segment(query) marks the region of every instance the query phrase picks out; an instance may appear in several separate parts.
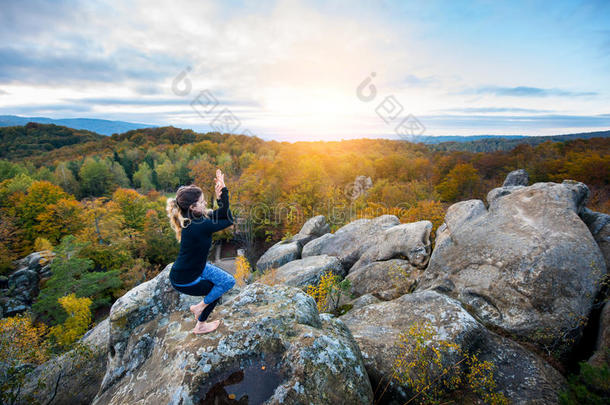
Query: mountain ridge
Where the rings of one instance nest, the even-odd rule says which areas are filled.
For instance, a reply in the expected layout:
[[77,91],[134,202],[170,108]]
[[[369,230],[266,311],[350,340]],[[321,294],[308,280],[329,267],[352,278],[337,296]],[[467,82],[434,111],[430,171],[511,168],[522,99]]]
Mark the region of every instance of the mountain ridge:
[[0,127],[19,126],[25,125],[30,122],[45,124],[52,124],[66,127],[78,130],[85,130],[95,132],[99,134],[108,136],[117,133],[123,133],[132,130],[146,128],[153,128],[157,126],[147,124],[110,120],[90,118],[73,118],[55,119],[44,117],[24,117],[12,115],[0,115]]

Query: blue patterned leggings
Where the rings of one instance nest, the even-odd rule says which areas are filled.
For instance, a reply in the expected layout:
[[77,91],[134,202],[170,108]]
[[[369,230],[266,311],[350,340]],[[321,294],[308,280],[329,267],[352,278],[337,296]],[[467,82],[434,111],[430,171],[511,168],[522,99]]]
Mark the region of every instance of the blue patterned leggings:
[[203,300],[205,304],[209,304],[204,309],[198,319],[201,323],[205,321],[216,306],[221,295],[232,288],[235,284],[236,280],[233,276],[220,268],[207,262],[199,278],[188,284],[176,284],[172,282],[172,286],[178,291],[187,295],[200,296],[205,296]]

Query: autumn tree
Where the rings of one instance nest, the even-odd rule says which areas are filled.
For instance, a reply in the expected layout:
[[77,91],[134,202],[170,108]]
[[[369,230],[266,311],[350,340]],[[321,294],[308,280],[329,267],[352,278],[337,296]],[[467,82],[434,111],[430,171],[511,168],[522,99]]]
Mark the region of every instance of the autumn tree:
[[20,397],[20,392],[25,380],[26,374],[34,367],[46,361],[49,356],[49,346],[45,339],[48,328],[43,324],[34,324],[30,313],[25,313],[10,317],[0,319],[0,404],[12,404],[19,400],[26,399]]
[[36,237],[40,235],[37,226],[39,222],[38,216],[46,211],[50,205],[57,203],[61,199],[69,198],[69,195],[62,190],[59,186],[43,180],[44,181],[34,181],[27,190],[25,194],[20,194],[18,198],[14,201],[14,211],[19,221],[18,225],[23,231],[23,235],[28,247],[30,249]]
[[79,202],[71,198],[62,198],[55,203],[48,205],[44,211],[39,214],[36,218],[38,222],[32,227],[36,232],[47,239],[53,244],[57,244],[63,236],[77,233],[81,229],[83,228],[82,207]]
[[70,348],[74,342],[80,338],[89,328],[92,318],[90,307],[93,301],[87,297],[77,298],[74,292],[70,294],[57,299],[59,303],[67,315],[66,320],[61,324],[51,327],[49,335],[59,347],[65,350]]
[[455,166],[448,174],[444,180],[435,188],[443,201],[456,201],[462,199],[474,198],[479,190],[478,186],[479,186],[481,180],[476,169],[469,163],[460,163]]
[[132,189],[117,188],[112,195],[112,199],[118,206],[123,219],[123,223],[124,227],[139,231],[143,230],[144,217],[147,210],[148,203],[147,199],[136,191]]
[[179,245],[176,240],[174,231],[171,228],[164,209],[166,199],[161,199],[154,208],[149,208],[144,217],[143,231],[145,246],[143,257],[153,266],[161,267],[174,260],[178,253],[179,249]]

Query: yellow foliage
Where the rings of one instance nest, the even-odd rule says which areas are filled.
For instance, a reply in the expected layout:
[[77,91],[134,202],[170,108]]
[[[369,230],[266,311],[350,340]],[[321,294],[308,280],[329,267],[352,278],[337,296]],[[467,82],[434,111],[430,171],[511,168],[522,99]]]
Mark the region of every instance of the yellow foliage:
[[35,239],[34,246],[34,251],[51,250],[53,249],[53,246],[48,239],[42,237],[38,237]]
[[48,330],[47,326],[43,324],[34,325],[30,314],[19,314],[15,316],[6,318],[0,320],[0,363],[8,364],[27,363],[41,364],[48,359],[48,345],[43,339]]
[[328,311],[330,302],[329,301],[329,295],[334,287],[338,284],[339,280],[339,276],[331,272],[328,272],[321,276],[319,283],[316,285],[308,285],[307,288],[306,293],[313,297],[317,304],[318,310],[320,312],[324,312]]
[[90,308],[92,300],[86,297],[77,298],[74,293],[60,298],[57,300],[63,308],[68,314],[68,317],[63,324],[51,327],[50,335],[54,338],[58,345],[64,348],[68,348],[87,331],[92,319]]
[[[412,400],[425,404],[437,403],[451,392],[461,387],[466,388],[478,396],[486,403],[497,405],[503,405],[508,404],[508,400],[503,394],[495,392],[496,386],[493,373],[493,363],[486,361],[480,361],[475,354],[463,353],[461,348],[456,343],[438,338],[430,321],[413,323],[409,329],[400,334],[396,344],[400,348],[400,352],[395,361],[393,379],[410,388],[414,394]],[[457,354],[454,364],[448,363],[449,358],[446,354]],[[465,362],[467,372],[459,365]]]
[[245,284],[245,280],[249,275],[251,271],[250,265],[246,257],[242,256],[237,256],[235,263],[236,266],[235,277],[237,283],[241,288]]

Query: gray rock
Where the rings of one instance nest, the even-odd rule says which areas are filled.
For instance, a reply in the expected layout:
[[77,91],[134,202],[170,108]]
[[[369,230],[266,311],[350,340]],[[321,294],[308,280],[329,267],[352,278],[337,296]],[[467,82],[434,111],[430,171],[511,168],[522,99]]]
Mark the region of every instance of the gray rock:
[[277,282],[296,287],[304,287],[308,285],[318,285],[322,275],[328,272],[331,272],[343,278],[345,276],[345,272],[339,260],[335,257],[324,255],[319,256],[310,256],[305,258],[292,261],[280,267],[277,271],[275,275]]
[[299,232],[299,234],[304,235],[312,235],[318,237],[330,232],[330,225],[326,222],[326,218],[322,215],[317,216],[313,217],[306,221]]
[[371,177],[366,176],[362,175],[358,175],[355,179],[353,183],[348,184],[345,190],[345,194],[352,200],[354,200],[364,195],[373,185]]
[[509,399],[509,404],[524,405],[543,405],[560,403],[557,395],[566,387],[566,382],[563,376],[554,368],[538,356],[530,352],[520,345],[509,339],[504,338],[494,333],[489,332],[480,342],[480,346],[473,348],[479,360],[491,362],[494,367],[494,380],[497,386],[497,390]]
[[256,265],[258,271],[265,271],[272,268],[277,268],[287,263],[300,258],[303,245],[301,240],[295,241],[291,238],[287,240],[278,242],[266,251],[259,259]]
[[502,197],[510,194],[514,191],[519,190],[525,188],[525,186],[507,186],[495,188],[489,191],[486,197],[486,199],[489,205],[493,203],[498,199]]
[[18,269],[9,275],[6,281],[6,286],[0,298],[0,317],[4,316],[9,317],[28,310],[39,293],[39,282],[42,277],[48,277],[50,274],[50,263],[54,257],[54,253],[45,249],[44,251],[34,252],[23,258],[14,261],[13,263]]
[[392,215],[384,215],[373,219],[361,219],[353,221],[337,230],[334,234],[326,234],[321,237],[307,243],[303,248],[302,257],[323,255],[337,256],[347,270],[359,259],[362,253],[370,247],[371,239],[375,234],[392,227],[401,224],[396,216]]
[[366,245],[362,247],[360,257],[350,270],[350,273],[359,269],[375,261],[382,261],[400,257],[408,259],[410,264],[419,268],[424,268],[428,262],[431,250],[429,238],[432,227],[431,221],[417,221],[419,222],[408,223],[397,225],[381,231],[377,233],[371,238],[367,238]]
[[[90,404],[97,393],[105,372],[108,353],[109,319],[107,318],[87,332],[79,341],[80,348],[71,350],[40,365],[26,376],[26,381],[22,389],[21,397],[28,400],[22,403],[32,403],[36,401],[40,403],[67,404]],[[53,396],[57,385],[57,392],[53,401],[49,402]]]
[[[269,286],[256,282],[247,286],[236,296],[217,307],[211,318],[223,319],[217,331],[202,335],[193,335],[191,330],[195,322],[190,313],[172,312],[152,313],[151,319],[140,324],[120,321],[126,316],[117,316],[111,311],[111,329],[124,329],[120,359],[117,347],[113,351],[104,383],[93,403],[97,405],[133,403],[193,404],[226,400],[233,393],[236,401],[243,401],[246,394],[248,403],[287,404],[363,404],[372,402],[372,391],[360,351],[349,330],[343,322],[326,314],[318,315],[315,300],[297,288],[281,285]],[[115,309],[124,312],[121,305]]]
[[409,261],[398,259],[392,259],[386,261],[374,262],[369,264],[349,273],[346,278],[350,280],[351,286],[351,293],[356,297],[371,293],[380,293],[389,290],[396,290],[395,294],[392,294],[392,298],[409,292],[414,288],[421,273],[419,269],[410,265]]
[[503,186],[528,186],[529,182],[529,177],[527,172],[523,169],[519,169],[510,172],[506,177]]
[[264,271],[273,268],[277,268],[291,261],[296,260],[301,258],[301,252],[305,244],[331,231],[323,214],[308,219],[298,233],[290,238],[279,242],[275,244],[262,255],[257,262],[256,266],[258,271]]
[[352,306],[351,310],[356,309],[364,307],[364,306],[376,303],[381,302],[381,300],[373,295],[368,293],[354,299],[350,302],[348,303]]
[[537,183],[528,187],[514,187],[505,196],[490,199],[490,208],[484,212],[480,203],[462,202],[448,210],[446,225],[439,228],[437,242],[426,270],[420,279],[417,290],[437,289],[461,301],[485,322],[540,345],[544,349],[563,355],[570,346],[570,339],[577,339],[582,326],[579,322],[587,317],[601,281],[606,272],[606,266],[600,250],[588,229],[578,215],[586,201],[587,189],[585,184],[566,181],[562,183]]
[[593,211],[585,207],[581,213],[581,217],[589,229],[597,243],[605,259],[607,269],[610,269],[610,215]]
[[44,250],[42,251],[34,252],[30,254],[23,258],[16,260],[13,262],[16,268],[27,268],[34,271],[38,272],[47,264],[51,261],[56,254],[49,250]]
[[[435,340],[442,340],[454,343],[459,347],[459,351],[447,348],[440,347],[441,362],[449,378],[465,371],[455,366],[466,354],[476,354],[480,357],[493,361],[496,367],[497,390],[509,397],[511,404],[540,403],[557,403],[557,395],[563,382],[563,377],[539,358],[528,352],[515,343],[491,333],[462,308],[459,302],[434,291],[425,291],[404,295],[392,301],[369,304],[357,309],[353,309],[340,317],[350,329],[362,352],[366,368],[374,389],[378,389],[377,396],[387,386],[382,402],[390,404],[403,404],[414,395],[413,388],[406,383],[402,385],[393,379],[395,360],[405,353],[407,361],[414,360],[409,347],[402,349],[399,345],[399,335],[415,324],[429,321]],[[443,370],[433,365],[432,376],[440,375]]]
[[588,361],[591,365],[599,367],[606,365],[610,366],[610,306],[607,301],[602,310],[600,317],[598,334],[596,344],[596,349],[594,353]]

